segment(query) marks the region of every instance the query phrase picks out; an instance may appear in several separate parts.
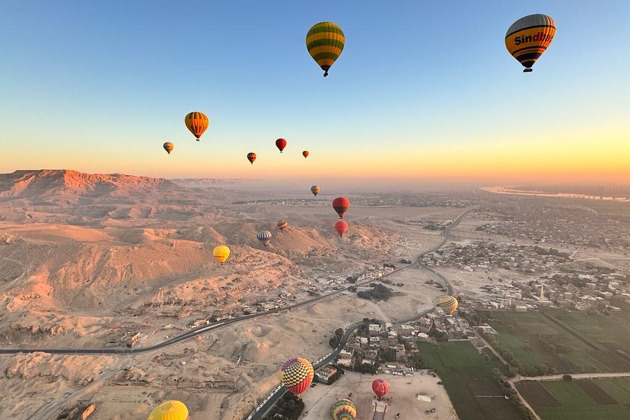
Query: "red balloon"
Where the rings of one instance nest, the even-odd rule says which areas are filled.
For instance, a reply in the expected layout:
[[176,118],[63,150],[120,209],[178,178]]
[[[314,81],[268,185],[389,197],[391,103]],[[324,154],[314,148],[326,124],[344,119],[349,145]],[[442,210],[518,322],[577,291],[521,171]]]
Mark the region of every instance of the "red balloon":
[[281,138],[277,139],[275,144],[280,151],[282,154],[282,152],[286,146],[287,142],[285,139]]
[[348,198],[344,197],[339,197],[335,199],[334,198],[332,205],[334,209],[338,214],[342,219],[344,217],[343,216],[347,211],[350,206],[350,202]]
[[341,237],[343,237],[343,235],[348,229],[348,225],[346,221],[344,220],[339,220],[335,223],[334,227],[336,231],[339,235]]
[[253,164],[257,157],[255,153],[251,152],[247,154],[247,158],[250,162],[253,166]]
[[381,379],[377,379],[372,382],[372,389],[379,399],[383,397],[387,393],[389,389],[389,385],[385,380]]

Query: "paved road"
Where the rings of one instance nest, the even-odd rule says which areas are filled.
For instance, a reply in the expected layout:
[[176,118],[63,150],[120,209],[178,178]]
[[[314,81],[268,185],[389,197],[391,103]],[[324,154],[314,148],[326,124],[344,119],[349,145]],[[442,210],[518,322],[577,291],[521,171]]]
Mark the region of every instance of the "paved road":
[[[432,269],[421,263],[422,257],[441,248],[452,238],[450,234],[450,229],[457,226],[466,215],[475,208],[466,211],[459,215],[441,234],[444,238],[439,245],[421,253],[412,264],[402,267],[382,277],[390,276],[395,273],[415,266],[428,270],[438,276],[445,283],[449,295],[453,293],[453,289],[449,281],[443,276]],[[259,420],[268,412],[287,391],[281,384],[273,390],[253,412],[243,420]],[[313,366],[316,369],[336,359],[340,352],[345,348],[347,341],[350,336],[361,324],[360,322],[350,326],[346,329],[338,347],[328,355],[314,363]],[[395,322],[394,324],[402,324],[414,321],[422,317],[432,310],[432,307],[408,319]],[[376,281],[377,280],[370,280],[360,284]]]

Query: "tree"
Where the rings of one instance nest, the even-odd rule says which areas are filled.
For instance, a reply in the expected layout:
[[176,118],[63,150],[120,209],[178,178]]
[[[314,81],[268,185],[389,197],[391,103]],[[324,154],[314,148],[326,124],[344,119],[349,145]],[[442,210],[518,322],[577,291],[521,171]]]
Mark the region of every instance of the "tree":
[[568,374],[564,374],[563,376],[563,380],[568,381],[572,381],[572,376]]

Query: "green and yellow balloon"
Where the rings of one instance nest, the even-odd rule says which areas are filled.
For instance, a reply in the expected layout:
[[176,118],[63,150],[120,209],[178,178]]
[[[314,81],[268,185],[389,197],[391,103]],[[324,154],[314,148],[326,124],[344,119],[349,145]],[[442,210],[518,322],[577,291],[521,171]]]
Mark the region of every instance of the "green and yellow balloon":
[[324,77],[328,76],[328,71],[335,61],[342,53],[345,43],[345,37],[343,32],[339,26],[331,22],[320,22],[311,27],[306,36],[306,44],[308,52],[316,62],[324,71]]

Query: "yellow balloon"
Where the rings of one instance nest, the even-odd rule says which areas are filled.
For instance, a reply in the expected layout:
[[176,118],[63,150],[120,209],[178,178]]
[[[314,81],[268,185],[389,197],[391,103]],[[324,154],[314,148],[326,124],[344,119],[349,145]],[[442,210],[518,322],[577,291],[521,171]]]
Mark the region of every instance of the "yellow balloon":
[[524,72],[531,72],[534,64],[540,56],[544,53],[551,43],[554,37],[556,30],[554,21],[551,17],[541,14],[536,14],[523,17],[512,24],[508,30],[505,37],[505,45],[511,55],[525,67]]
[[227,246],[221,245],[214,248],[213,253],[214,257],[222,264],[226,261],[230,254],[230,250]]
[[189,413],[187,408],[182,402],[174,400],[165,401],[154,409],[149,416],[147,420],[189,420]]
[[438,298],[437,302],[437,306],[441,308],[446,314],[450,315],[457,310],[458,306],[458,302],[456,298],[452,296],[443,296]]
[[306,44],[308,52],[324,72],[324,77],[328,76],[328,71],[335,61],[341,54],[345,45],[345,37],[343,32],[339,26],[331,22],[320,22],[311,27],[306,36]]

